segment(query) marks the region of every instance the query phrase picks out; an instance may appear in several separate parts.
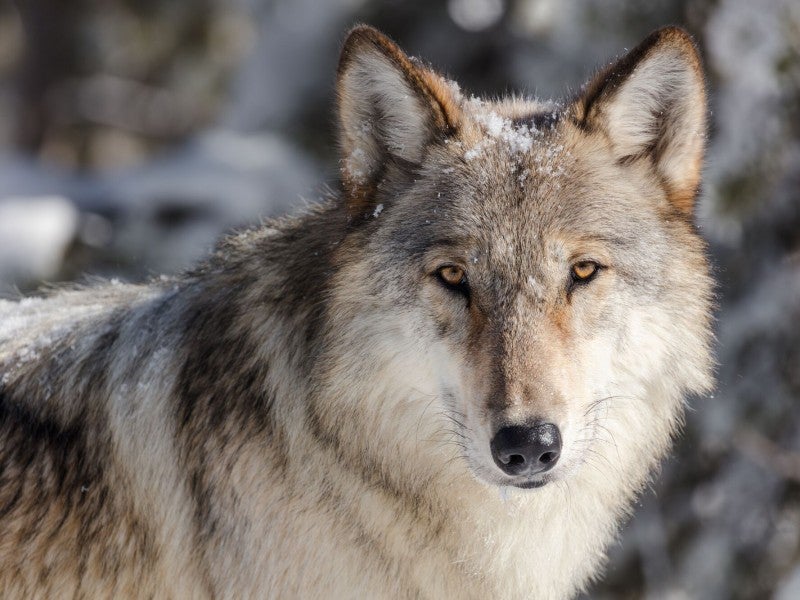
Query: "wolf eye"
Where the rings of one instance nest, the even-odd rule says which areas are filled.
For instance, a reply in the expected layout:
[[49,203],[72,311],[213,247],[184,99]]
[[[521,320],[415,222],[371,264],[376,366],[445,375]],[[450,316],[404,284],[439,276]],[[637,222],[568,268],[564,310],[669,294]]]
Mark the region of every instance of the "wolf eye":
[[468,285],[465,270],[459,266],[453,265],[446,265],[439,268],[436,273],[438,278],[443,285],[449,289],[468,295]]
[[571,270],[572,280],[575,283],[584,283],[590,281],[596,274],[598,272],[599,266],[595,263],[591,261],[581,261],[573,265]]

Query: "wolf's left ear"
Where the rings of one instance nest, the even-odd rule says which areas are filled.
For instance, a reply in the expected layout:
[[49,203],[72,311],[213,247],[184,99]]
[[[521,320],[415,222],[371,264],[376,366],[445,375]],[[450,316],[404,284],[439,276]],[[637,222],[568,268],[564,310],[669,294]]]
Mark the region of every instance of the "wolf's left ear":
[[342,50],[337,74],[338,112],[342,157],[341,164],[342,178],[350,214],[354,216],[370,211],[375,190],[386,168],[392,165],[416,165],[422,161],[428,144],[435,139],[442,138],[457,128],[460,112],[456,95],[445,79],[411,59],[394,43],[374,28],[367,26],[358,26],[349,33]]
[[642,158],[650,158],[672,204],[685,214],[691,215],[701,175],[706,133],[706,96],[703,72],[698,52],[690,35],[676,26],[657,30],[621,59],[604,70],[590,82],[572,106],[573,114],[583,127],[604,132],[618,161],[627,162]]

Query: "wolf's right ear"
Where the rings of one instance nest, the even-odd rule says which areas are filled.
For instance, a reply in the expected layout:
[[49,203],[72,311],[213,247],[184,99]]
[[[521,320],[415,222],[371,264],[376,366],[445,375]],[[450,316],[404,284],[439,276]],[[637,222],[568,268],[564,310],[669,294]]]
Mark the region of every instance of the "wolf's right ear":
[[337,73],[338,112],[342,158],[341,170],[349,214],[356,216],[369,212],[376,187],[388,164],[415,165],[422,161],[427,146],[432,140],[446,136],[458,127],[460,112],[456,95],[444,78],[411,59],[394,43],[374,28],[361,25],[350,31],[343,46]]

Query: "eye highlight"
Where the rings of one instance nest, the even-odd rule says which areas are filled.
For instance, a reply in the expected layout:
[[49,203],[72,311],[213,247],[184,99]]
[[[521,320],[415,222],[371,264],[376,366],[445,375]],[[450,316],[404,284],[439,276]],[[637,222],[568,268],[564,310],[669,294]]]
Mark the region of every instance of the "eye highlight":
[[441,283],[447,288],[468,296],[468,284],[465,269],[456,265],[445,265],[437,268],[436,275]]
[[599,269],[599,265],[592,261],[581,261],[574,264],[571,269],[571,274],[573,282],[578,283],[584,283],[590,281],[597,273]]

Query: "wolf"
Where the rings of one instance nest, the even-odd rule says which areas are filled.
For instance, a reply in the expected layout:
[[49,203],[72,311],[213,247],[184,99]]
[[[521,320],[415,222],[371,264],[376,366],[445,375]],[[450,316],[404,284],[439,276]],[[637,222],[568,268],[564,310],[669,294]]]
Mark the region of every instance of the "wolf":
[[605,551],[681,425],[685,398],[712,387],[712,285],[705,247],[692,221],[706,138],[705,82],[698,52],[688,33],[672,26],[657,31],[620,59],[598,72],[575,96],[559,103],[516,97],[493,100],[474,98],[370,26],[356,26],[344,41],[337,76],[342,191],[302,213],[224,237],[207,260],[188,272],[138,285],[109,282],[0,304],[0,594],[4,598],[569,598],[584,590],[603,568]]

